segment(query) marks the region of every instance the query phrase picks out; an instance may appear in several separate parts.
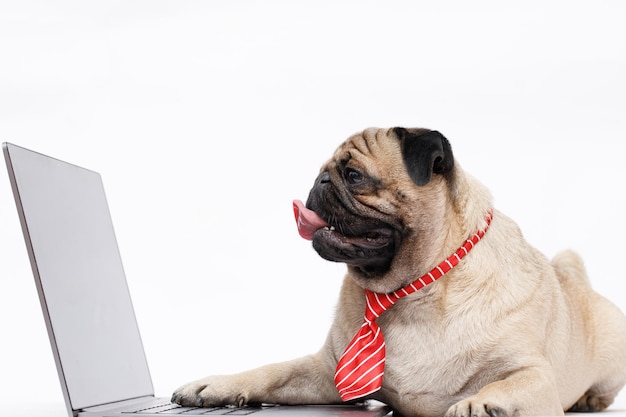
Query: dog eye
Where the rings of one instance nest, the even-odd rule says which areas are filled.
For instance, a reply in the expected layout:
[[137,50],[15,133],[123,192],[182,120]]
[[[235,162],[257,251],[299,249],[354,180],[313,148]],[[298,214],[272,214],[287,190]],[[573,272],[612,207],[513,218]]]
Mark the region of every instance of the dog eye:
[[346,169],[344,174],[346,181],[350,184],[357,184],[361,183],[364,179],[364,177],[359,171],[349,168],[347,169]]

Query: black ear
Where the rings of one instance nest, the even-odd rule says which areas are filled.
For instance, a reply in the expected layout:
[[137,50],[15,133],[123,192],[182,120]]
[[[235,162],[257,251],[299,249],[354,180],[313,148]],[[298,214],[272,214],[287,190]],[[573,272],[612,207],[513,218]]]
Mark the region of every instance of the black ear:
[[400,141],[404,163],[411,178],[417,185],[421,186],[425,185],[430,181],[432,174],[446,174],[452,171],[454,164],[454,160],[451,147],[447,139],[440,132],[423,129],[406,129],[401,127],[397,127],[393,129]]

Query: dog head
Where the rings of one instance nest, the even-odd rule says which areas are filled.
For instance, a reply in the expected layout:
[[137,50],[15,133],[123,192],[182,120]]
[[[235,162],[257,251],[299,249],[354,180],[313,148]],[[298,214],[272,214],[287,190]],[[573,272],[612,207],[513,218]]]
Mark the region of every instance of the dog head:
[[456,172],[454,159],[449,142],[440,132],[423,129],[407,129],[398,127],[389,129],[368,129],[347,139],[323,166],[310,192],[305,206],[296,207],[301,236],[312,239],[314,249],[326,260],[347,263],[351,275],[362,287],[381,292],[393,291],[414,280],[433,267],[433,262],[449,249],[446,242],[454,223],[451,212]]

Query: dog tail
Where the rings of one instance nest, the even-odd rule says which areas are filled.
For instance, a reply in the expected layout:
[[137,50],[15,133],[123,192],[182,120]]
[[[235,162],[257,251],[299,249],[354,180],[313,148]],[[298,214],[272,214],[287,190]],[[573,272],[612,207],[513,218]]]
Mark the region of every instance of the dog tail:
[[555,270],[558,276],[560,281],[566,282],[566,281],[574,283],[575,282],[586,284],[590,286],[590,281],[587,275],[582,258],[575,252],[571,250],[566,250],[559,253],[552,259],[551,263]]

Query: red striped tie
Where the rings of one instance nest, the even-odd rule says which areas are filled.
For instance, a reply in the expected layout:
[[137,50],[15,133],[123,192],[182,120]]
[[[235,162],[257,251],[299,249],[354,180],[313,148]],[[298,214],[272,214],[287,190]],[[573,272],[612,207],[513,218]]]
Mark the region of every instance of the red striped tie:
[[349,344],[338,363],[334,380],[343,402],[366,396],[380,389],[382,385],[385,361],[385,344],[381,330],[375,321],[382,313],[393,305],[397,300],[418,290],[435,281],[456,266],[460,261],[484,235],[492,219],[491,210],[486,217],[487,226],[483,229],[478,231],[470,238],[453,254],[429,272],[404,288],[388,294],[383,294],[365,290],[366,306],[364,321],[360,329]]

